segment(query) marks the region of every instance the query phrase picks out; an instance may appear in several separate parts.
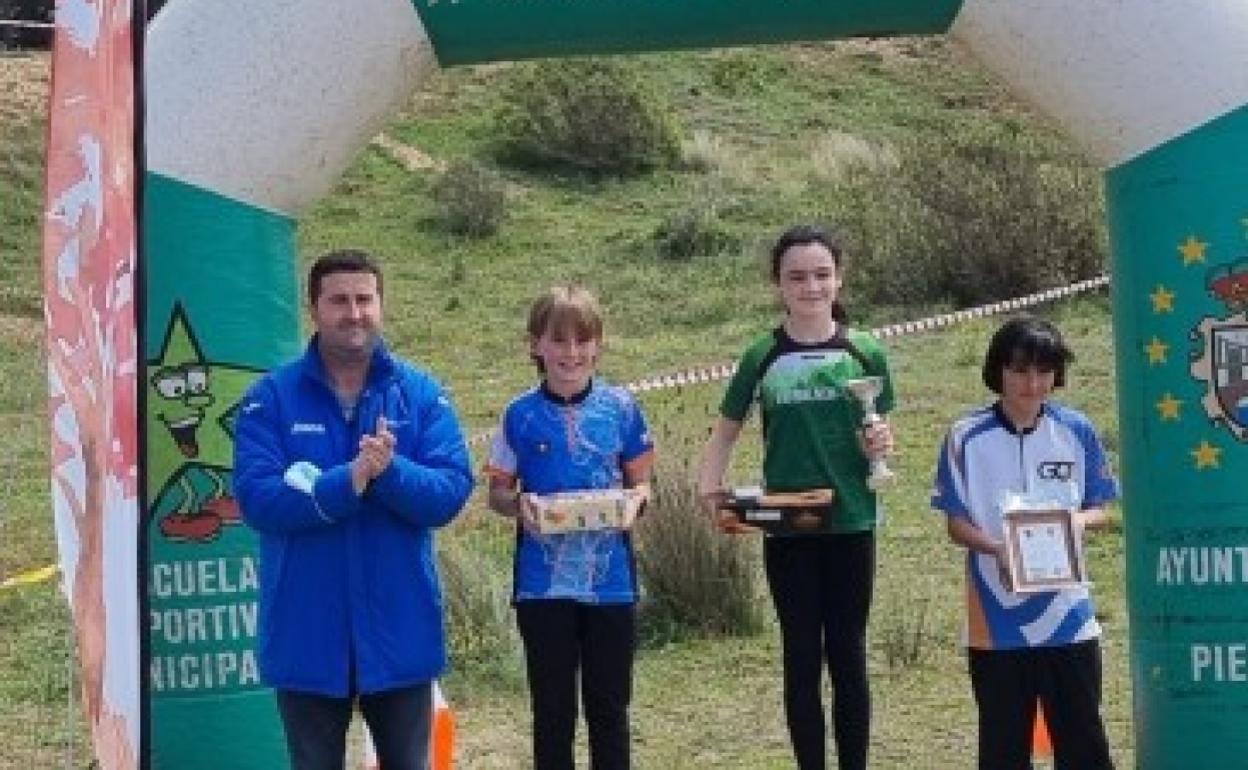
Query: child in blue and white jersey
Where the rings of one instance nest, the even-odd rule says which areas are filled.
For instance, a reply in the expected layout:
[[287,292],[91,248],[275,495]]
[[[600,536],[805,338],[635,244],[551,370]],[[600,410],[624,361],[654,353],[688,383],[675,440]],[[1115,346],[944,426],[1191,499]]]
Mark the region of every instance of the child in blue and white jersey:
[[951,427],[938,460],[932,506],[946,515],[949,538],[968,549],[966,641],[972,685],[979,713],[979,769],[984,770],[1029,770],[1033,721],[1038,700],[1053,740],[1056,770],[1100,770],[1113,767],[1100,710],[1101,688],[1100,630],[1086,586],[1029,594],[1013,592],[1005,571],[1006,555],[1002,519],[1004,501],[1014,498],[1072,510],[1076,531],[1105,525],[1107,519],[1103,506],[1117,498],[1117,485],[1094,427],[1083,413],[1048,400],[1053,389],[1064,385],[1066,368],[1073,357],[1055,326],[1034,317],[1018,317],[1003,324],[990,341],[982,373],[985,384],[1000,397],[995,403],[965,415]]
[[630,767],[628,708],[631,698],[637,592],[636,568],[628,520],[621,529],[541,534],[532,496],[571,491],[635,488],[646,499],[654,454],[646,420],[632,394],[593,377],[602,345],[603,323],[596,299],[585,289],[570,286],[553,288],[532,305],[527,326],[531,356],[543,378],[540,384],[514,398],[505,410],[485,470],[490,479],[490,507],[517,520],[514,599],[518,626],[524,645],[533,719],[533,765],[542,770],[571,770],[578,707],[577,684],[579,670],[592,766],[596,770],[620,770]]

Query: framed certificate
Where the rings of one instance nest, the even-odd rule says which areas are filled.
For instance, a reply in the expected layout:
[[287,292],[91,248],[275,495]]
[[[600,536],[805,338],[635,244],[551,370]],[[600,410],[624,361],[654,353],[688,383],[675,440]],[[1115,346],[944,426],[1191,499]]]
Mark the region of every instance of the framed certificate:
[[1004,512],[1003,522],[1008,554],[1008,569],[1014,592],[1027,593],[1057,590],[1081,586],[1087,583],[1085,566],[1080,545],[1072,520],[1072,511],[1064,509],[1012,510]]

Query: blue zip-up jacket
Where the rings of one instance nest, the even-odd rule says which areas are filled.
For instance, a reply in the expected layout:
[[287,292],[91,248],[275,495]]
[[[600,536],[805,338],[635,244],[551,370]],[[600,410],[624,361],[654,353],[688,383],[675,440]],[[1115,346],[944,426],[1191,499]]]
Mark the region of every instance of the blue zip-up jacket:
[[[260,534],[260,617],[258,652],[262,680],[271,687],[342,697],[352,692],[371,693],[432,681],[444,671],[447,661],[443,605],[434,554],[434,529],[451,521],[467,501],[473,482],[467,447],[450,401],[432,377],[392,355],[379,343],[350,423],[330,386],[314,336],[302,358],[269,372],[252,386],[239,409],[235,436],[234,491],[246,523]],[[352,489],[349,464],[357,454],[361,435],[374,432],[383,414],[397,441],[392,463],[358,497]]]

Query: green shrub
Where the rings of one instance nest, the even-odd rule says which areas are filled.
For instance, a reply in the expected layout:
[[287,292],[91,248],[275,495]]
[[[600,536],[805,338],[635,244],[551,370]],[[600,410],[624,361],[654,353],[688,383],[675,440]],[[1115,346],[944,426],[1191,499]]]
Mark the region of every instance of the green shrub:
[[496,117],[496,128],[505,157],[527,164],[559,164],[598,172],[625,173],[669,165],[679,158],[679,135],[674,111],[638,72],[636,65],[617,59],[586,58],[542,62],[514,67],[502,88],[503,104]]
[[856,169],[835,187],[835,220],[846,230],[853,264],[848,277],[852,293],[878,304],[951,304],[963,307],[1024,294],[1096,275],[1105,269],[1108,249],[1103,220],[1103,201],[1099,174],[1081,159],[1044,148],[1019,136],[973,135],[924,139],[903,147],[898,164]]
[[842,237],[848,253],[848,269],[846,274],[845,299],[852,315],[857,318],[861,314],[855,308],[863,304],[916,307],[946,302],[938,258],[927,251],[922,204],[910,194],[900,170],[886,167],[868,168],[860,167],[849,171],[828,196],[833,205],[825,220],[835,223],[837,233]]
[[657,254],[661,257],[672,260],[686,260],[698,256],[714,255],[740,248],[742,239],[728,228],[719,216],[716,205],[705,197],[696,197],[683,207],[669,214],[656,228],[652,235]]
[[483,237],[496,233],[506,219],[507,211],[507,201],[504,183],[497,173],[472,160],[462,159],[450,164],[436,179],[430,192],[437,208],[439,223],[450,232],[471,237]]
[[763,605],[760,597],[757,540],[718,533],[698,507],[694,488],[687,473],[656,477],[654,499],[637,526],[637,563],[644,592],[640,614],[643,641],[660,642],[692,636],[739,636],[757,633],[763,628]]
[[927,252],[941,261],[943,288],[958,306],[1024,294],[1096,274],[1104,268],[1106,248],[1102,228],[1099,177],[1092,169],[1035,155],[1018,140],[977,144],[952,143],[944,153],[927,147],[909,157],[907,171],[912,193],[924,203]]

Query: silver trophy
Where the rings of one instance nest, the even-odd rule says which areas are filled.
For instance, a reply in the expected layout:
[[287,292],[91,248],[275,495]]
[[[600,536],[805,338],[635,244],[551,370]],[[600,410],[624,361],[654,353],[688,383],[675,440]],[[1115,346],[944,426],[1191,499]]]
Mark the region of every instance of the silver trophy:
[[[849,380],[846,384],[847,389],[860,401],[864,409],[863,428],[868,427],[884,421],[876,410],[875,403],[882,390],[883,380],[878,375]],[[870,469],[867,481],[868,489],[877,490],[894,480],[896,474],[888,468],[883,455],[869,457]]]

